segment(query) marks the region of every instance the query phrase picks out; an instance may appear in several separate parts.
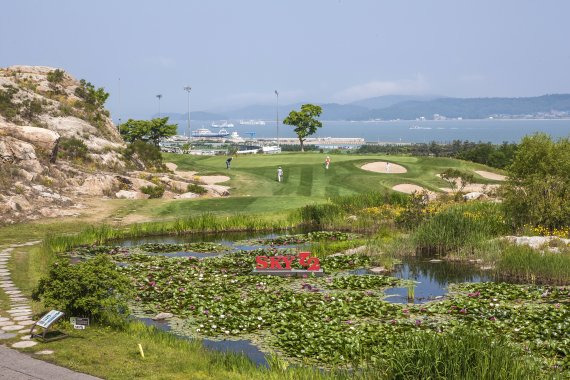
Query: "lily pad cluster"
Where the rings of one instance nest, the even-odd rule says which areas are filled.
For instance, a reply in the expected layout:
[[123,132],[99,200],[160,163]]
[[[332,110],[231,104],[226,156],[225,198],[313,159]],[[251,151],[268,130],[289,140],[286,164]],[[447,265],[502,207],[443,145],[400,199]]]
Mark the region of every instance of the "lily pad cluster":
[[214,253],[222,253],[230,250],[230,247],[219,243],[203,242],[195,242],[191,243],[182,243],[178,244],[166,243],[149,243],[133,246],[116,246],[98,245],[80,246],[67,253],[72,256],[85,257],[94,256],[100,254],[115,256],[118,255],[128,255],[141,252],[152,253],[187,252]]
[[242,242],[251,245],[267,245],[274,246],[295,245],[319,241],[343,241],[352,240],[361,236],[357,234],[338,231],[315,231],[304,234],[284,235],[270,238],[258,239],[252,239]]
[[120,267],[131,279],[136,291],[133,307],[146,313],[172,312],[178,319],[177,329],[191,336],[230,339],[251,339],[265,350],[273,351],[292,360],[324,366],[340,366],[359,367],[382,362],[390,357],[389,353],[401,344],[401,338],[417,332],[443,333],[466,327],[491,337],[502,336],[542,362],[544,369],[562,371],[567,375],[570,370],[570,288],[494,283],[469,283],[450,286],[451,293],[444,300],[418,305],[400,305],[386,302],[383,291],[390,286],[402,286],[404,281],[385,275],[355,275],[353,270],[370,267],[370,258],[364,254],[333,255],[322,258],[321,264],[326,276],[300,278],[252,275],[256,256],[297,254],[297,250],[274,247],[247,251],[237,251],[206,259],[171,257],[144,254],[141,250],[114,259],[127,265]]

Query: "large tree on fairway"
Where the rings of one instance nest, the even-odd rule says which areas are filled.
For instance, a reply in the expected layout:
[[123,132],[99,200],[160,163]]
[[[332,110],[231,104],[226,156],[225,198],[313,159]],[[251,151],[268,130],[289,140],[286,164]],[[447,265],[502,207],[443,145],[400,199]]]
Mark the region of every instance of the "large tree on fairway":
[[303,144],[306,137],[315,133],[317,129],[322,127],[322,123],[317,118],[322,114],[322,108],[319,106],[311,104],[303,104],[300,111],[291,111],[287,117],[283,121],[284,124],[294,126],[294,130],[298,137],[302,151],[304,151]]
[[176,134],[177,130],[177,124],[168,124],[168,117],[162,118],[155,118],[151,120],[136,120],[130,119],[120,126],[120,132],[124,140],[131,143],[138,140],[149,142],[157,146],[161,138],[172,136]]

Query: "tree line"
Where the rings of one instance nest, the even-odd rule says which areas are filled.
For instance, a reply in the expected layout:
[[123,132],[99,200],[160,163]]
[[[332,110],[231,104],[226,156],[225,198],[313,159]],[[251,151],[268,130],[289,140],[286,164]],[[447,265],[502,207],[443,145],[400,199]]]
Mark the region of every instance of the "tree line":
[[434,142],[426,143],[419,143],[408,145],[362,145],[356,152],[361,153],[390,154],[407,154],[415,156],[428,156],[457,158],[487,165],[492,167],[501,168],[505,168],[511,164],[516,153],[518,145],[514,143],[503,142],[502,144],[493,144],[489,142],[475,142],[455,140],[449,144],[442,144]]

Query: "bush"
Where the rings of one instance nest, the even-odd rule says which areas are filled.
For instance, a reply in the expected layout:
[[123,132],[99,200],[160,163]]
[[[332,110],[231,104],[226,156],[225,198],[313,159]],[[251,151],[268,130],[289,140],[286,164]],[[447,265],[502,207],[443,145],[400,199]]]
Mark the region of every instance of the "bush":
[[204,188],[196,184],[192,183],[189,183],[187,187],[187,191],[190,192],[197,194],[203,194],[207,193],[207,190]]
[[66,138],[64,137],[60,139],[58,147],[58,156],[61,158],[76,160],[86,161],[88,157],[87,158],[88,149],[86,145],[83,141],[76,138]]
[[554,142],[547,134],[536,134],[524,138],[519,146],[514,161],[508,169],[509,175],[509,181],[503,188],[504,208],[509,221],[516,227],[520,227],[526,224],[530,224],[534,226],[541,225],[551,230],[570,226],[570,139],[566,138]]
[[156,186],[145,186],[140,189],[142,193],[149,195],[151,199],[161,198],[163,195],[165,190],[164,186],[160,185]]
[[152,144],[139,140],[138,140],[128,145],[124,153],[125,158],[130,162],[139,163],[139,169],[145,169],[161,171],[165,170],[162,160],[162,156],[159,148]]
[[32,294],[32,298],[37,301],[42,301],[45,307],[52,308],[65,312],[67,316],[74,316],[89,317],[96,321],[111,323],[117,322],[128,315],[127,301],[131,292],[131,285],[129,280],[107,256],[99,255],[92,259],[75,265],[63,260],[57,262],[52,265],[46,277],[42,278]]

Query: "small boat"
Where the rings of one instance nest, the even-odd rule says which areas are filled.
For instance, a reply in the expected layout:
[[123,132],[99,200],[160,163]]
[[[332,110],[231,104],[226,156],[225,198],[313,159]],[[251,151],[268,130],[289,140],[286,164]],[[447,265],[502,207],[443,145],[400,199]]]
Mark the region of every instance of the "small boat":
[[415,125],[416,126],[409,127],[410,130],[430,130],[433,128],[429,127],[423,127]]

